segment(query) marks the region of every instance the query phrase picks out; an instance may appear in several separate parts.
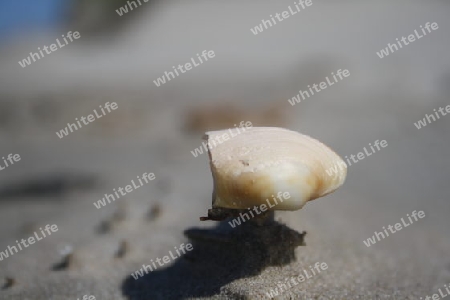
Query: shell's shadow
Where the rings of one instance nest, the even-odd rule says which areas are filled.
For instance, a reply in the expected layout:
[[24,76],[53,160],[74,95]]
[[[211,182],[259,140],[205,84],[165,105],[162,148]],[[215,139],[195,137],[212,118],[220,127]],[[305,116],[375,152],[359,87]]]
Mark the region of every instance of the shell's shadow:
[[[130,276],[123,281],[122,288],[123,295],[130,300],[165,299],[185,299],[193,297],[205,297],[220,294],[221,287],[237,279],[258,275],[263,269],[269,266],[280,266],[285,265],[295,260],[295,250],[298,246],[305,245],[304,240],[305,232],[299,233],[276,221],[262,227],[248,222],[233,229],[226,221],[211,229],[202,229],[190,228],[184,232],[193,246],[193,250],[180,257],[169,267],[152,271],[137,279]],[[149,258],[146,264],[151,262]]]

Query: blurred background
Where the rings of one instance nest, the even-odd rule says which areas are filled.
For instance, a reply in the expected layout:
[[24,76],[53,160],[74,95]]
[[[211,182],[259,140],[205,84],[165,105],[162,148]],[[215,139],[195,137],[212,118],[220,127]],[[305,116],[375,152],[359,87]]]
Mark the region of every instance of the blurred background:
[[[103,299],[171,299],[170,276],[153,278],[165,287],[147,294],[122,288],[122,283],[132,271],[184,241],[183,230],[191,226],[213,226],[197,221],[210,207],[212,183],[207,155],[193,156],[191,152],[201,144],[204,131],[231,127],[242,121],[251,121],[254,126],[280,126],[307,134],[325,143],[342,156],[356,154],[378,139],[387,141],[389,147],[349,167],[346,184],[334,194],[310,203],[301,211],[280,214],[280,218],[291,228],[308,231],[307,246],[298,251],[299,261],[286,271],[265,270],[259,278],[246,277],[211,289],[186,289],[178,293],[196,298],[221,296],[225,299],[259,299],[256,290],[264,291],[282,279],[316,261],[326,261],[331,268],[324,276],[285,294],[296,299],[367,299],[424,297],[450,281],[449,236],[450,190],[448,182],[450,166],[448,157],[450,117],[443,117],[419,130],[413,124],[437,109],[450,104],[449,1],[388,1],[313,1],[313,5],[257,35],[249,31],[272,14],[286,10],[293,1],[213,1],[149,0],[119,17],[117,10],[128,2],[121,0],[3,0],[0,14],[0,156],[18,153],[22,160],[0,171],[0,252],[45,224],[58,224],[58,233],[0,262],[0,280],[5,280],[0,299],[75,299],[87,294]],[[99,210],[92,203],[145,172],[155,172],[156,180]],[[398,222],[414,210],[425,210],[426,218],[367,249],[362,242],[384,227]],[[351,76],[292,107],[287,101],[309,85],[321,82],[337,69],[349,69]],[[214,50],[216,57],[158,87],[152,82],[174,66],[186,63],[204,50]],[[118,109],[61,139],[55,133],[109,101],[118,103]],[[440,28],[382,59],[375,54],[400,37],[409,35],[428,22],[437,22]],[[18,63],[40,47],[49,46],[69,31],[81,33],[79,39],[23,68]],[[65,261],[67,248],[76,254],[77,262],[69,270],[55,271],[51,266]],[[118,262],[110,259],[126,243],[128,255]]]

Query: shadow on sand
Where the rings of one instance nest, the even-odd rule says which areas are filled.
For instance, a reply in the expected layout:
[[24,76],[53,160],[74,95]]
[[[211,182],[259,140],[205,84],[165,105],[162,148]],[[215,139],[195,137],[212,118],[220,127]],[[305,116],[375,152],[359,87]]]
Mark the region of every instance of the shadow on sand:
[[[166,268],[150,272],[136,280],[131,276],[125,279],[122,286],[122,294],[130,300],[167,299],[187,299],[193,297],[210,297],[221,293],[221,287],[237,279],[256,276],[268,266],[280,266],[288,264],[295,260],[295,250],[298,246],[305,245],[304,240],[305,232],[299,233],[278,222],[273,222],[267,225],[260,226],[250,223],[246,223],[233,229],[225,220],[212,229],[199,229],[193,228],[187,229],[184,233],[193,245],[193,249],[177,259],[173,264]],[[239,299],[240,295],[226,295],[235,299]]]

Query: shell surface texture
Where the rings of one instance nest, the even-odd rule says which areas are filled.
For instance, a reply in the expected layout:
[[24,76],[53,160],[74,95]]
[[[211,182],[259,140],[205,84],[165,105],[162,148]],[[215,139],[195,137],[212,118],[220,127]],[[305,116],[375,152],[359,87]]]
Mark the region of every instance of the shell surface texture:
[[[282,128],[270,127],[253,127],[251,128],[234,128],[230,137],[231,129],[206,132],[204,138],[207,142],[211,169],[214,183],[213,202],[213,208],[242,209],[261,205],[283,193],[288,196],[268,210],[297,210],[301,208],[309,201],[326,195],[334,191],[344,183],[347,171],[345,162],[331,149],[317,140],[297,132]],[[223,135],[228,135],[229,139],[225,139]],[[223,139],[221,143],[216,141]]]

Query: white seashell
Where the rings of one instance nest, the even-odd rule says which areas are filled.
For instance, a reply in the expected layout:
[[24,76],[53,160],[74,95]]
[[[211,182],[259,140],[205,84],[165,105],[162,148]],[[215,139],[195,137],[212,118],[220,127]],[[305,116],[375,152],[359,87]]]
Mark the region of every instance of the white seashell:
[[[243,209],[260,205],[282,193],[289,192],[289,197],[268,210],[297,210],[301,208],[309,201],[326,195],[334,191],[344,183],[347,171],[343,160],[332,150],[320,142],[308,136],[287,129],[272,127],[254,127],[206,132],[205,137],[208,143],[208,151],[210,159],[210,165],[214,181],[213,208]],[[217,143],[220,138],[224,139],[221,143]],[[335,172],[329,172],[334,168]]]

